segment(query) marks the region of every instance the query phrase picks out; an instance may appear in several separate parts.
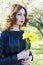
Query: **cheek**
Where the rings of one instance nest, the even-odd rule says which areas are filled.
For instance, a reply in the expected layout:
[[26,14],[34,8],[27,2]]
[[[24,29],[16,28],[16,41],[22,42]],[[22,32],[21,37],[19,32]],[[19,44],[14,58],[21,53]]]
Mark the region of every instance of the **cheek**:
[[16,21],[19,21],[21,19],[20,16],[16,16]]
[[24,23],[25,21],[25,17],[22,18],[22,16],[16,16],[16,21],[21,21],[23,18]]

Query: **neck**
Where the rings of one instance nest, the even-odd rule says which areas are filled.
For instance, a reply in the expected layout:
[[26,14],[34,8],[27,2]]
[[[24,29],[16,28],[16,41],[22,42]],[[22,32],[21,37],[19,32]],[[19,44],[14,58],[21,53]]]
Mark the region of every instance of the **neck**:
[[14,25],[12,29],[12,30],[17,31],[19,31],[20,30],[18,25]]

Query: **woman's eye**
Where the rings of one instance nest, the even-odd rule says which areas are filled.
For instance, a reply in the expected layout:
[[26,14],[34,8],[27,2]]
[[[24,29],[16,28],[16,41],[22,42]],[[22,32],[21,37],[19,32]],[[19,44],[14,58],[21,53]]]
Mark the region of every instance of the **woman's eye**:
[[24,16],[26,16],[25,13]]
[[17,14],[20,15],[22,14]]
[[24,14],[18,14],[16,15],[23,16],[27,16]]

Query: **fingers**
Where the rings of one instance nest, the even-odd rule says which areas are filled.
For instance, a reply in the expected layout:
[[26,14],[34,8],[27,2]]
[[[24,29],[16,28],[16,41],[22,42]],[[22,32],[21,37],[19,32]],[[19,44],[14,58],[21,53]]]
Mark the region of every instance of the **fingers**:
[[26,61],[28,65],[29,64],[30,64],[32,57],[33,56],[29,56],[28,60]]
[[22,60],[21,63],[23,65],[27,64],[25,63],[27,62]]
[[28,64],[27,60],[23,60],[22,59],[21,64],[25,65],[29,65]]
[[29,56],[28,62],[31,62],[32,58],[32,56]]
[[30,64],[32,57],[33,56],[28,56],[30,57],[26,60],[22,60],[21,63],[22,65],[26,65]]

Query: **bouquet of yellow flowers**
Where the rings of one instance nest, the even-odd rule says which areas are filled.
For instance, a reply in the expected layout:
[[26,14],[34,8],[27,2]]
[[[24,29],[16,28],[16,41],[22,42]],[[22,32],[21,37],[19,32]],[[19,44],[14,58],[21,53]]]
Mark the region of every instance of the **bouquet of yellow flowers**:
[[25,50],[28,50],[29,48],[30,43],[32,43],[38,39],[39,37],[33,32],[24,32],[23,35],[23,39],[27,40],[26,41]]

